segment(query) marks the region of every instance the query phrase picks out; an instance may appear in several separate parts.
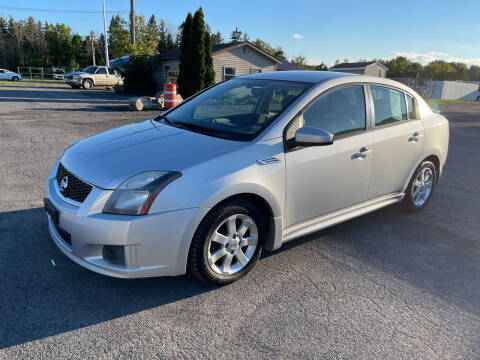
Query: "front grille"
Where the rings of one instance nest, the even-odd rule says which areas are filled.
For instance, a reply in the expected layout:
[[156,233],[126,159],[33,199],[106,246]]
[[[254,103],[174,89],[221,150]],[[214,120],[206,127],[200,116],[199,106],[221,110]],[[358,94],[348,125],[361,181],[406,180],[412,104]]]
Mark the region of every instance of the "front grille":
[[[93,187],[87,183],[83,181],[71,173],[60,163],[57,170],[56,179],[58,185],[61,193],[63,197],[68,198],[80,203],[84,201],[91,191]],[[66,186],[62,186],[62,181],[66,180],[63,185],[68,185]]]

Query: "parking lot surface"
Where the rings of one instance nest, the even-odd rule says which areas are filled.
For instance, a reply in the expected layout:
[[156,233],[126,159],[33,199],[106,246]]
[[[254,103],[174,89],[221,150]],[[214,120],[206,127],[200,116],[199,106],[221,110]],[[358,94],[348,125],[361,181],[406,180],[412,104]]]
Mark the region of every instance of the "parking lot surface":
[[406,214],[392,206],[289,243],[275,253],[266,253],[250,274],[232,285],[220,288],[208,286],[188,277],[125,280],[106,277],[86,270],[67,259],[50,240],[45,212],[42,207],[42,189],[50,169],[66,147],[78,139],[115,127],[153,117],[155,112],[126,112],[127,98],[108,91],[90,91],[56,88],[0,86],[0,359],[31,358],[109,358],[286,359],[299,358],[480,359],[480,104],[445,104],[440,107],[451,123],[451,140],[449,156],[443,175],[427,208],[415,215]]

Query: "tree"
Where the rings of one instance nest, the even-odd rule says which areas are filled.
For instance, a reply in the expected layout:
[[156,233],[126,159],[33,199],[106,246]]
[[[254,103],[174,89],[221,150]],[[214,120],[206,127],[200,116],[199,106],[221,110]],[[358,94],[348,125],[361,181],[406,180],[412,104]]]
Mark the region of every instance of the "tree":
[[424,68],[423,72],[423,76],[428,78],[432,78],[434,80],[455,80],[455,69],[448,63],[442,60],[437,60],[430,63]]
[[185,94],[188,96],[192,95],[205,87],[206,68],[205,47],[205,37],[206,31],[203,12],[201,7],[194,13],[191,37],[192,61],[192,72],[191,77],[192,85],[191,94]]
[[224,43],[224,39],[221,34],[220,31],[216,31],[218,32],[214,34],[211,34],[211,39],[212,45],[216,45]]
[[191,82],[192,65],[191,42],[191,36],[193,24],[193,15],[189,12],[184,22],[180,26],[179,30],[181,30],[180,43],[180,48],[181,52],[180,56],[179,73],[177,80],[178,85],[180,91],[184,98],[188,97],[187,93],[188,94],[193,94]]
[[109,26],[109,56],[113,59],[115,59],[128,54],[129,53],[130,37],[128,23],[124,20],[120,14],[117,14],[112,16]]
[[233,32],[232,30],[231,36],[230,38],[233,43],[237,43],[241,41],[242,33],[243,32],[239,30],[237,26]]
[[207,87],[215,84],[215,73],[213,65],[212,48],[212,43],[210,34],[206,31],[205,38],[205,74],[204,83],[205,87]]
[[252,43],[256,46],[271,55],[275,57],[280,57],[285,59],[286,57],[283,50],[280,46],[273,48],[269,43],[258,38]]
[[158,52],[161,53],[167,51],[176,47],[175,44],[172,33],[166,28],[165,21],[161,18],[158,28]]
[[241,35],[241,40],[244,42],[250,41],[250,37],[246,31],[244,31],[242,37]]

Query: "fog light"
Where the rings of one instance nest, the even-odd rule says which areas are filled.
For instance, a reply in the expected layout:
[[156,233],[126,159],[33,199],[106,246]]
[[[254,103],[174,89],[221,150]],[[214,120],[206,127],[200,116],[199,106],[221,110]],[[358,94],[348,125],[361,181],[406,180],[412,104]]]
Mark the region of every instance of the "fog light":
[[116,265],[125,265],[125,261],[124,246],[105,245],[103,248],[102,255],[103,259],[107,261]]

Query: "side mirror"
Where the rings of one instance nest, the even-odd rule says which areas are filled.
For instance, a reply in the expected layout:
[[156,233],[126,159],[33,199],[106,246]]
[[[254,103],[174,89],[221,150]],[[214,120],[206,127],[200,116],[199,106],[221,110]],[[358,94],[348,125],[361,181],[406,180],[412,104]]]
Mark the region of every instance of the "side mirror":
[[330,145],[333,143],[334,135],[328,131],[323,129],[305,126],[305,127],[300,128],[296,131],[295,136],[295,144],[301,146],[321,146]]

